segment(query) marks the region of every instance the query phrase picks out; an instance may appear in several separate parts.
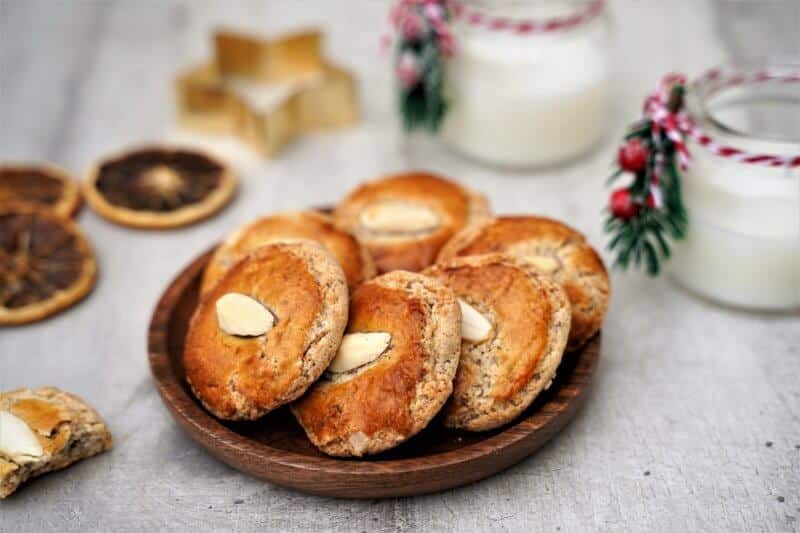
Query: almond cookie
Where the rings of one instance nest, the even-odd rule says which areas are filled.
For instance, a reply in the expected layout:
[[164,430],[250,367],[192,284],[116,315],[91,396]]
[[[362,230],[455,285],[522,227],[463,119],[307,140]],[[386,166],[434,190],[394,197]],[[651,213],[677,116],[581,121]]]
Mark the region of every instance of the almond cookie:
[[365,245],[375,261],[379,272],[398,270],[419,271],[433,263],[439,250],[456,232],[469,224],[485,219],[489,213],[488,203],[485,197],[448,180],[432,174],[419,172],[394,175],[363,184],[348,195],[335,210],[334,217],[338,224],[355,235]]
[[550,275],[563,286],[570,301],[572,312],[571,327],[567,350],[575,350],[600,331],[610,296],[610,282],[605,266],[596,252],[586,241],[582,234],[562,223],[548,218],[529,216],[506,216],[492,219],[458,234],[441,249],[438,261],[445,261],[454,257],[500,252],[516,256],[531,262],[541,272]]
[[94,254],[88,241],[76,224],[70,219],[55,215],[45,210],[17,205],[4,207],[0,206],[0,326],[22,324],[40,320],[72,306],[87,295],[94,286],[98,269]]
[[232,199],[236,189],[236,180],[232,172],[226,165],[204,153],[196,150],[170,148],[154,146],[134,150],[106,159],[92,169],[87,178],[84,189],[87,201],[94,210],[110,221],[127,226],[149,229],[163,229],[188,225],[208,217],[220,210]]
[[81,197],[79,187],[76,181],[63,170],[51,165],[9,165],[0,165],[0,206],[12,204],[20,204],[43,209],[64,217],[71,217],[77,212],[81,204]]
[[506,424],[521,414],[553,379],[565,349],[570,329],[570,304],[562,288],[552,278],[538,273],[533,265],[502,253],[458,258],[429,267],[424,273],[451,288],[455,293],[462,311],[462,331],[461,354],[452,397],[444,409],[446,426],[474,431],[484,431]]
[[202,294],[208,292],[225,272],[240,258],[257,248],[269,243],[295,239],[307,239],[318,241],[332,253],[344,270],[348,285],[351,290],[366,280],[375,276],[375,267],[371,257],[353,235],[336,227],[330,217],[315,211],[300,212],[277,214],[259,219],[235,231],[217,248],[205,270],[201,290]]
[[275,243],[259,248],[235,264],[201,300],[191,321],[185,342],[184,361],[186,377],[196,396],[211,413],[222,419],[239,420],[257,419],[270,411],[299,397],[323,372],[335,355],[347,322],[348,306],[348,291],[343,270],[326,249],[310,240],[288,243]]
[[352,295],[348,328],[336,357],[323,377],[291,409],[313,444],[326,454],[337,456],[359,456],[378,453],[397,446],[423,429],[442,407],[452,391],[452,383],[459,360],[461,315],[453,292],[434,280],[415,273],[396,271],[378,277],[361,285]]
[[80,398],[52,387],[44,387],[32,390],[24,388],[0,394],[0,499],[7,497],[28,479],[56,470],[62,469],[76,462],[96,455],[112,447],[112,437],[101,417]]

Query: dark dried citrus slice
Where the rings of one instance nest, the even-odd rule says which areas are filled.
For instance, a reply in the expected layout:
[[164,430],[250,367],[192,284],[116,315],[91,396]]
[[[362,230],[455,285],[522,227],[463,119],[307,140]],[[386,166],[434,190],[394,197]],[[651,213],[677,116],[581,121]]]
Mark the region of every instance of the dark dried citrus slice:
[[105,160],[90,172],[87,180],[85,193],[90,206],[107,219],[120,224],[142,228],[171,228],[190,224],[214,214],[231,200],[236,189],[236,181],[228,166],[203,153],[195,150],[158,147],[146,147],[127,152]]
[[77,182],[66,172],[54,166],[48,165],[26,165],[9,164],[0,166],[0,206],[5,206],[11,204],[22,204],[46,209],[61,216],[71,216],[76,213],[81,203],[80,191]]
[[88,294],[94,284],[97,273],[97,264],[89,243],[75,223],[70,219],[52,214],[43,209],[20,206],[0,207],[0,325],[20,324],[40,320],[72,305]]

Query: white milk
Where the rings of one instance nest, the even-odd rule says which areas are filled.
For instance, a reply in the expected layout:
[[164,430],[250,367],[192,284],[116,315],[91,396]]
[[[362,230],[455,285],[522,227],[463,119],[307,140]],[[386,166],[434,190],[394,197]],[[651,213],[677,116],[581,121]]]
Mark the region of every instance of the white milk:
[[[690,217],[689,231],[686,241],[678,244],[669,266],[671,274],[681,283],[696,292],[726,304],[748,308],[782,310],[800,308],[800,169],[772,168],[740,163],[717,156],[691,142],[692,166],[684,175],[684,198]],[[756,153],[787,155],[800,152],[800,144],[766,142],[719,137],[721,142]]]
[[[597,143],[607,128],[609,102],[608,27],[602,15],[575,28],[548,33],[523,35],[471,26],[459,19],[452,22],[456,38],[456,53],[447,63],[446,88],[450,106],[440,133],[445,142],[464,154],[487,163],[509,167],[543,166],[568,160],[585,152]],[[501,10],[489,11],[492,15],[520,19],[545,19],[570,13],[563,2],[532,2]]]

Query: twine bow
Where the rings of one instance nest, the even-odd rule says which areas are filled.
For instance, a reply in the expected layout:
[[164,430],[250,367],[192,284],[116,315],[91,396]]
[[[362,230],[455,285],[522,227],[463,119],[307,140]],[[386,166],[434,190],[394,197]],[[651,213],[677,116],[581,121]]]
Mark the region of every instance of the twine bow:
[[662,78],[656,90],[649,95],[645,101],[644,108],[644,116],[652,121],[652,131],[654,138],[658,138],[662,132],[671,140],[675,148],[681,169],[686,171],[691,161],[691,155],[683,138],[692,131],[692,122],[683,105],[683,97],[686,78],[683,74],[672,73]]
[[389,22],[391,29],[391,33],[385,34],[382,38],[382,48],[387,51],[393,43],[395,36],[408,40],[418,39],[425,30],[427,24],[432,29],[444,55],[450,57],[455,53],[455,39],[447,21],[446,12],[447,5],[441,0],[399,0],[391,9],[389,15]]

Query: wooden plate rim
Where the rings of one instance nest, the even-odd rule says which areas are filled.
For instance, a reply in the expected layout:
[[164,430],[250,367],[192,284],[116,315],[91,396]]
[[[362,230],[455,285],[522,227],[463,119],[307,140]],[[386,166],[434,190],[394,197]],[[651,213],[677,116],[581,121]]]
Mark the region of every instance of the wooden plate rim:
[[[548,427],[548,423],[559,421],[560,415],[566,415],[561,424],[552,429],[554,434],[569,421],[583,403],[589,383],[595,371],[600,349],[600,334],[588,343],[580,352],[572,355],[580,357],[572,370],[570,379],[538,410],[491,437],[456,449],[418,458],[355,460],[309,456],[278,449],[246,437],[226,427],[201,408],[187,392],[173,370],[170,360],[167,336],[172,312],[186,289],[202,271],[216,247],[216,245],[194,260],[176,276],[162,295],[154,310],[148,330],[148,349],[151,371],[159,393],[177,421],[187,429],[191,438],[205,447],[209,452],[230,464],[224,453],[246,454],[259,462],[278,465],[292,469],[300,469],[326,474],[344,474],[355,477],[391,473],[408,473],[435,470],[468,464],[485,456],[513,446],[536,432]],[[577,393],[567,394],[567,390],[577,388]],[[580,373],[586,378],[576,379]],[[525,456],[533,452],[533,447]]]

